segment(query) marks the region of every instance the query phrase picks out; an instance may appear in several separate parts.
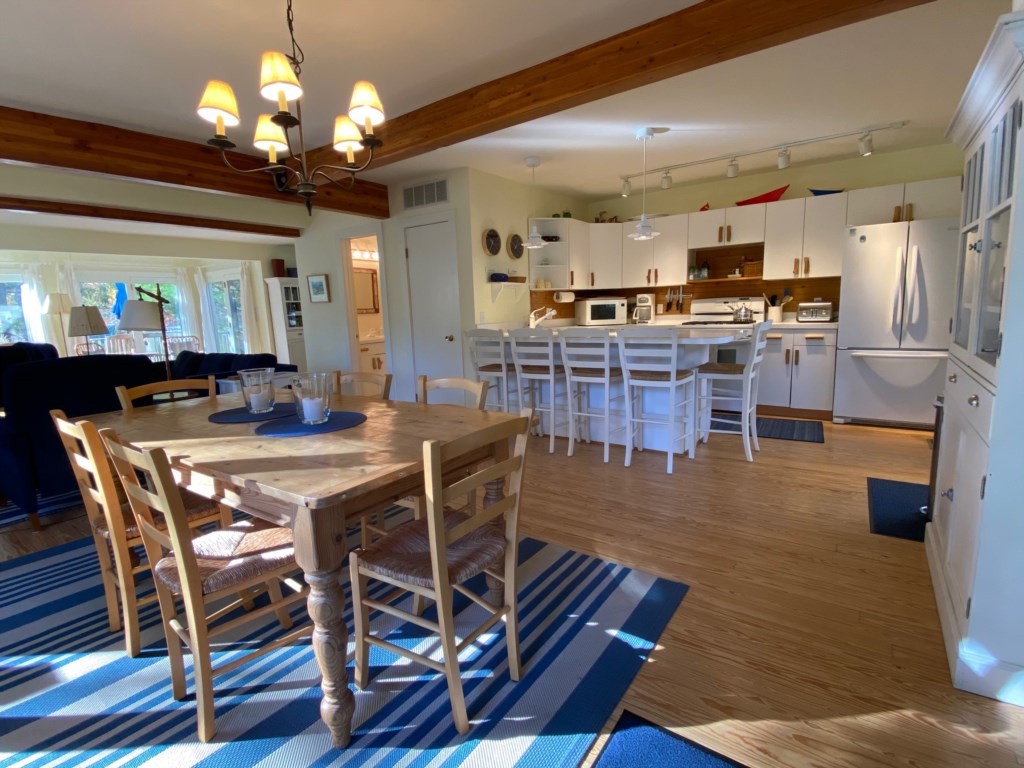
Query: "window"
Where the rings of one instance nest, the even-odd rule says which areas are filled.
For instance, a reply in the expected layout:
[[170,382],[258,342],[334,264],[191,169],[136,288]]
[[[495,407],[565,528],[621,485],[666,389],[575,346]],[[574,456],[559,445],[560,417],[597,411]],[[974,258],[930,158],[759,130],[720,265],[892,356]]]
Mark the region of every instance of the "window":
[[211,310],[211,325],[214,331],[213,348],[216,352],[245,353],[246,349],[241,298],[241,280],[237,278],[216,279],[211,277],[207,285],[209,305]]
[[[85,273],[78,283],[79,296],[83,305],[97,306],[110,335],[117,334],[120,315],[124,301],[137,299],[136,286],[155,294],[159,285],[161,296],[168,301],[162,306],[167,335],[186,335],[182,323],[178,287],[175,283],[162,280],[158,283],[154,281],[144,282],[140,280],[128,282],[108,278],[98,270],[93,274]],[[161,354],[163,350],[160,331],[139,331],[134,345],[135,351],[148,354]],[[100,340],[104,337],[91,337],[95,340]],[[111,351],[124,351],[119,349]]]
[[0,343],[10,343],[29,340],[27,324],[22,309],[22,281],[7,282],[0,282]]

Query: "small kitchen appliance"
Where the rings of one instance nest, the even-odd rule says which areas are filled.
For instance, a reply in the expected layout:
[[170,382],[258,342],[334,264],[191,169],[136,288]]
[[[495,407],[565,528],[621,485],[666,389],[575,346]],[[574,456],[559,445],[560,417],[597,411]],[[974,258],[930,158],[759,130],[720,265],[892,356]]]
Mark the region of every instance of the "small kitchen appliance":
[[830,322],[833,318],[833,306],[832,302],[826,301],[814,301],[810,302],[799,302],[797,312],[797,322]]
[[632,314],[633,321],[638,324],[649,324],[654,322],[655,318],[655,294],[637,294],[635,304],[635,308]]
[[623,297],[594,297],[575,301],[576,324],[581,326],[600,325],[624,325],[628,324],[627,313],[627,299]]

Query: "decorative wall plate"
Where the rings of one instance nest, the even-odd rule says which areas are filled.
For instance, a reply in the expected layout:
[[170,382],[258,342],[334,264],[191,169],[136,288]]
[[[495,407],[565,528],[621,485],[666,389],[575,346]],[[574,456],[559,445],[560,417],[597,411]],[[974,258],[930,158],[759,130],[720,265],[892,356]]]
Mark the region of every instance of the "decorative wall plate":
[[496,256],[501,251],[501,237],[495,229],[487,229],[483,235],[483,247],[486,253],[492,256]]
[[524,250],[523,240],[519,234],[511,234],[506,241],[506,248],[509,256],[513,258],[518,259],[522,257]]

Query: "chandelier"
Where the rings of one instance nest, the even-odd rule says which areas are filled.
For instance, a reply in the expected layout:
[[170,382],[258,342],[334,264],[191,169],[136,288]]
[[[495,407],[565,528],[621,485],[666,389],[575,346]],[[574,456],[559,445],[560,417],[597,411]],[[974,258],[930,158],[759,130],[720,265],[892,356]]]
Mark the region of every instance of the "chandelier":
[[[366,169],[372,161],[374,150],[383,144],[374,134],[374,128],[384,122],[384,112],[375,88],[368,80],[355,83],[347,116],[341,115],[335,118],[333,148],[345,156],[346,165],[321,164],[309,169],[302,127],[301,100],[303,91],[299,81],[304,54],[295,39],[292,0],[287,0],[287,23],[293,49],[290,55],[274,51],[263,52],[261,65],[260,92],[263,97],[277,103],[277,114],[260,114],[257,123],[253,143],[256,148],[268,152],[268,162],[259,168],[241,169],[231,163],[226,151],[237,146],[227,138],[226,127],[237,127],[240,122],[235,95],[230,85],[220,80],[209,80],[197,109],[200,117],[215,124],[215,135],[206,143],[219,149],[226,166],[239,173],[270,173],[278,192],[298,194],[303,199],[311,215],[313,199],[317,193],[316,176],[343,186],[327,170],[349,173],[348,187],[353,186],[356,174]],[[356,164],[355,153],[369,149],[369,155],[362,164]],[[293,148],[292,129],[297,133],[298,152]],[[287,156],[291,164],[278,162],[279,153]],[[295,114],[289,111],[289,102],[294,102]]]

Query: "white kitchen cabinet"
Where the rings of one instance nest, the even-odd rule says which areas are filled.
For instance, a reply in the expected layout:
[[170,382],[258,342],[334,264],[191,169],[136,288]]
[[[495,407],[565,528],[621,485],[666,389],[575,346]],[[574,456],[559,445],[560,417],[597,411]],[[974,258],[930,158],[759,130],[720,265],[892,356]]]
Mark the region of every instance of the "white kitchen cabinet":
[[654,220],[657,230],[662,234],[654,239],[653,257],[654,261],[654,285],[673,286],[685,284],[687,280],[688,256],[688,239],[689,217],[688,213],[659,217]]
[[773,329],[769,331],[767,344],[758,382],[758,405],[821,411],[832,411],[836,353],[836,330]]
[[836,193],[834,194],[813,196],[805,199],[803,243],[803,257],[799,264],[801,277],[832,277],[841,275],[844,246],[844,238],[848,235],[845,221],[848,203],[848,193]]
[[618,289],[622,287],[622,223],[597,223],[589,225],[589,284],[582,287],[598,289]]
[[800,276],[804,246],[805,198],[766,203],[763,280],[782,280]]
[[763,242],[765,237],[765,217],[766,205],[761,203],[722,209],[696,212],[689,214],[689,248],[693,249]]
[[1021,102],[1024,92],[1024,11],[1002,15],[955,113],[948,135],[966,157],[955,333],[946,370],[943,422],[940,437],[935,502],[931,521],[926,528],[926,551],[953,684],[958,688],[1024,706],[1024,610],[1024,515],[1020,514],[1020,436],[1024,427],[1024,401],[1019,394],[1024,375],[1024,271],[1012,267],[1024,245],[1019,222],[1013,223],[1017,193],[1023,194],[1020,138]]
[[528,227],[536,226],[539,233],[545,237],[557,237],[555,241],[547,241],[543,247],[538,249],[527,249],[529,268],[529,279],[531,288],[538,289],[538,281],[546,281],[551,283],[549,290],[583,289],[588,281],[589,263],[589,225],[578,220],[559,218],[536,218],[529,220]]
[[590,258],[590,224],[570,218],[567,226],[569,242],[568,248],[569,264],[569,288],[575,290],[585,287],[588,281]]
[[960,213],[961,191],[960,176],[850,190],[848,194],[846,226],[854,226],[955,216]]
[[[635,232],[635,224],[631,222],[621,223],[621,288],[650,288],[654,286],[654,245],[663,235],[650,240],[634,240],[628,235]],[[654,220],[655,227],[660,232],[657,226],[658,220]]]
[[383,341],[380,342],[361,342],[359,347],[360,357],[360,370],[370,372],[387,372],[387,362],[385,350],[385,345]]
[[297,365],[300,371],[306,369],[306,362],[302,310],[302,304],[298,278],[265,278],[267,284],[271,324],[275,345],[275,353],[279,363]]

